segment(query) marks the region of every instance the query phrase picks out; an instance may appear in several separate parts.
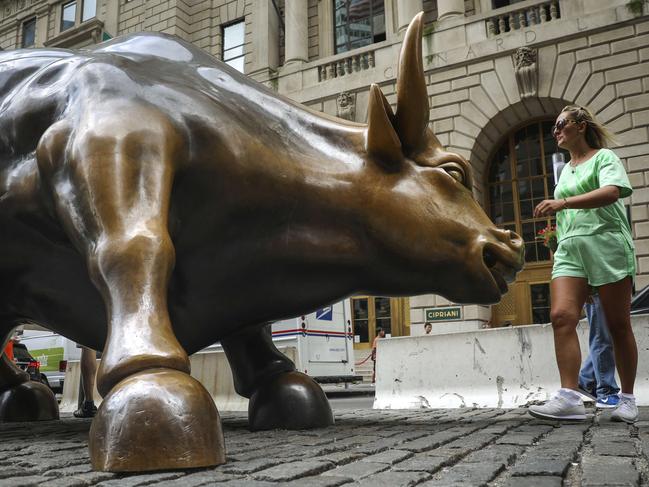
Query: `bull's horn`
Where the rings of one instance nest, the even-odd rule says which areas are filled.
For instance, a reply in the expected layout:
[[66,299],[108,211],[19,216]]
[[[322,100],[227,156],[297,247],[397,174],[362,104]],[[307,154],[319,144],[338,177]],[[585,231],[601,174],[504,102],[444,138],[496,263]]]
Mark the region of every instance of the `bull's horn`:
[[409,153],[419,148],[425,140],[423,136],[429,120],[429,107],[427,90],[423,72],[422,43],[421,38],[423,19],[423,12],[419,12],[412,20],[405,35],[401,50],[397,83],[396,129],[406,152]]
[[372,84],[370,89],[368,107],[368,125],[366,139],[366,149],[368,153],[381,161],[384,165],[391,166],[401,161],[403,157],[400,140],[393,126],[394,115],[390,106],[377,84]]

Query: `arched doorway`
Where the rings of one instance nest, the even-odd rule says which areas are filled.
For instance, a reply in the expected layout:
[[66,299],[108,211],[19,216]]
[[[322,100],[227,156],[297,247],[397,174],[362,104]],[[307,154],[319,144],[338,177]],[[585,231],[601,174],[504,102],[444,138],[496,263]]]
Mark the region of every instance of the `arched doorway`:
[[554,192],[555,180],[552,154],[559,151],[551,132],[553,120],[547,119],[527,124],[511,132],[501,143],[487,164],[486,204],[490,217],[498,227],[512,230],[521,235],[525,243],[525,266],[500,303],[492,307],[492,326],[501,326],[549,322],[550,302],[549,282],[551,275],[551,254],[538,237],[538,232],[549,225],[554,225],[554,218],[534,219],[533,208],[544,199],[551,198]]

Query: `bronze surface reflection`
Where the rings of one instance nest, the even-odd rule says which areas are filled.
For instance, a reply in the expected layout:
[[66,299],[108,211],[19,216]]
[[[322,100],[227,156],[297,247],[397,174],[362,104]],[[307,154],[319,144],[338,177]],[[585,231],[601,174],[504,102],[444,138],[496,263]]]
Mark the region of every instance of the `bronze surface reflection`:
[[[17,323],[33,321],[91,348],[104,350],[96,385],[105,399],[92,425],[90,444],[93,465],[99,470],[128,471],[197,467],[221,463],[226,458],[218,413],[206,391],[189,376],[188,354],[220,340],[231,364],[237,391],[249,399],[252,429],[321,427],[334,421],[323,391],[274,347],[266,324],[279,319],[296,316],[355,293],[390,295],[440,294],[456,302],[496,303],[523,263],[520,237],[496,228],[473,198],[470,166],[461,156],[445,152],[428,126],[429,107],[422,65],[420,13],[410,25],[402,48],[395,113],[376,84],[370,90],[367,126],[316,113],[274,93],[178,38],[146,32],[118,38],[87,51],[27,50],[0,53],[0,309],[4,338]],[[0,417],[9,420],[24,396],[25,378],[5,359],[0,365]],[[33,419],[41,419],[53,404],[34,393]]]

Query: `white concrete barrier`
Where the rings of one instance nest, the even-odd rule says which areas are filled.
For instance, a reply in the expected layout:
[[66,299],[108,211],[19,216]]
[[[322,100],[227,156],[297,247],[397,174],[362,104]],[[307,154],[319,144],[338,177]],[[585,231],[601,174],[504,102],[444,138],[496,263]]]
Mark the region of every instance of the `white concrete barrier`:
[[[204,352],[200,352],[190,356],[191,370],[191,375],[202,383],[212,397],[218,409],[222,411],[248,411],[248,399],[238,395],[235,391],[230,367],[223,350],[211,350]],[[79,361],[70,361],[66,371],[63,394],[59,407],[60,411],[70,413],[77,409],[80,379],[80,370]],[[279,350],[293,361],[297,361],[297,351],[295,347],[284,347]],[[97,406],[101,403],[101,397],[95,388],[94,400]]]
[[[558,368],[556,364],[552,329],[550,324],[490,329],[461,333],[383,339],[378,341],[375,409],[482,407],[520,407],[534,400],[545,400],[560,387]],[[635,392],[639,405],[649,405],[649,314],[632,317],[633,329],[638,343],[639,361]],[[588,352],[588,324],[584,319],[577,328],[583,359]]]
[[238,395],[235,391],[230,366],[223,351],[209,351],[211,352],[199,353],[190,356],[191,368],[191,375],[202,383],[214,400],[217,408],[222,411],[247,411],[248,405],[248,399]]

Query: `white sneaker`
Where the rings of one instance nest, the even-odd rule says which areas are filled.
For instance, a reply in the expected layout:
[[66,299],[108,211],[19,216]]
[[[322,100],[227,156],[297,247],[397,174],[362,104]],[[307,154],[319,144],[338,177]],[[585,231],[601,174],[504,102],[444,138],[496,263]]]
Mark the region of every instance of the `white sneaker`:
[[586,416],[583,401],[579,400],[579,404],[574,404],[564,397],[557,393],[552,398],[542,405],[529,406],[528,411],[532,416],[543,419],[570,420],[585,420]]
[[626,398],[621,396],[617,407],[613,411],[611,415],[611,420],[629,423],[633,423],[637,421],[638,417],[638,409],[636,405],[635,399]]

